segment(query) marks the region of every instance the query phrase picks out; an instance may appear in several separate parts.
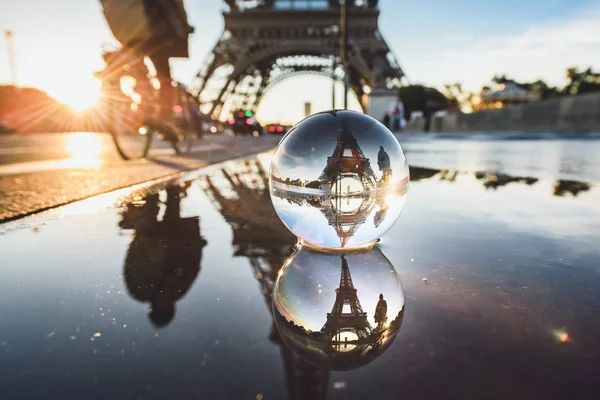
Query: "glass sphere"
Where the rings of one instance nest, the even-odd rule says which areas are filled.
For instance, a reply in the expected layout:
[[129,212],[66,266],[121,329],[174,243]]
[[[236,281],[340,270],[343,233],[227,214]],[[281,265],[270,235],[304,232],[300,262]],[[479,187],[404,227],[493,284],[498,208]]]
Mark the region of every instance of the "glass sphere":
[[306,118],[289,131],[276,149],[271,163],[269,181],[271,198],[276,212],[286,226],[297,236],[307,243],[319,247],[341,249],[366,245],[378,239],[391,228],[401,214],[409,184],[409,170],[405,155],[398,141],[390,131],[377,120],[362,113],[344,110],[319,113]]
[[403,319],[405,298],[400,278],[392,265],[377,247],[370,251],[342,254],[330,254],[313,251],[303,247],[290,257],[278,275],[273,292],[273,314],[277,328],[286,345],[305,360],[320,368],[339,370],[353,369],[368,363],[383,353],[391,344],[400,328]]

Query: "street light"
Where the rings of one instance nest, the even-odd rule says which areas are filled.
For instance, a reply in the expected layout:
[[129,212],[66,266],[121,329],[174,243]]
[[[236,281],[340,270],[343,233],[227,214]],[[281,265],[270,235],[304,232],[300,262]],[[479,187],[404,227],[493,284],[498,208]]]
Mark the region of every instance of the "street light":
[[16,86],[17,82],[16,67],[15,60],[13,42],[13,38],[14,34],[11,30],[6,30],[5,35],[7,42],[8,57],[12,83]]
[[335,55],[332,59],[332,73],[331,77],[332,81],[332,109],[336,109],[336,92],[335,94],[336,88],[336,76],[335,74],[337,66],[337,61]]
[[349,75],[349,70],[347,50],[349,32],[348,34],[348,2],[352,0],[343,0],[341,11],[340,21],[341,31],[340,30],[341,38],[341,52],[341,59],[344,71],[344,109],[348,108]]

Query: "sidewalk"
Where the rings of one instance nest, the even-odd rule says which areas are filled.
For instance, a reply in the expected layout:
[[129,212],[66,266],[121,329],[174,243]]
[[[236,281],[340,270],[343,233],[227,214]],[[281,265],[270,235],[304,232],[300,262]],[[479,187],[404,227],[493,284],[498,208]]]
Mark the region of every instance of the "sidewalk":
[[13,174],[0,174],[0,223],[20,218],[30,214],[110,191],[160,178],[170,177],[211,164],[272,149],[278,144],[281,136],[266,135],[258,138],[250,137],[232,137],[220,135],[203,139],[190,154],[184,156],[168,155],[155,155],[146,160],[118,161],[105,163],[93,168],[80,169],[74,168],[58,168],[51,170]]

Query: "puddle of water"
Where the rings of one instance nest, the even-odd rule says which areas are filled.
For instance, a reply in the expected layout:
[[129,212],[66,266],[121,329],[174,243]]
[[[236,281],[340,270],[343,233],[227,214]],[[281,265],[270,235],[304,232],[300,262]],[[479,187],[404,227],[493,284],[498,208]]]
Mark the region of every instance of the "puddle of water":
[[[266,398],[396,398],[403,394],[414,397],[444,397],[450,393],[472,397],[492,387],[504,397],[522,396],[591,395],[597,366],[599,324],[593,316],[600,304],[596,294],[600,287],[599,250],[600,216],[600,191],[597,186],[579,182],[537,179],[502,174],[446,171],[413,167],[405,213],[378,246],[403,281],[406,310],[397,338],[374,359],[348,372],[330,372],[310,364],[287,347],[273,322],[271,300],[274,283],[297,241],[281,223],[272,208],[263,171],[268,170],[269,152],[258,157],[227,162],[190,174],[168,188],[131,195],[124,207],[109,207],[127,193],[121,191],[62,208],[44,225],[6,231],[0,238],[0,381],[6,398],[52,396],[114,398],[165,398],[169,397],[254,398],[259,393]],[[386,293],[388,284],[348,258],[353,284],[373,330],[376,293]],[[343,360],[360,357],[373,349],[351,335],[347,345],[340,338],[331,349],[344,348]],[[321,297],[303,297],[303,309],[332,311],[335,293],[330,289]],[[314,316],[314,330],[327,321],[326,313]],[[339,276],[332,274],[328,288],[339,286]],[[472,384],[456,385],[467,377]]]

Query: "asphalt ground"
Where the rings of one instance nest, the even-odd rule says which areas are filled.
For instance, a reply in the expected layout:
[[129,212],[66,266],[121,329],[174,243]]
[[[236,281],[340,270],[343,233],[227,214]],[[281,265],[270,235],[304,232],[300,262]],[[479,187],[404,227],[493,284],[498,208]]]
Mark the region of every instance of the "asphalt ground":
[[176,155],[167,143],[154,140],[152,151],[146,159],[125,161],[120,158],[108,133],[77,133],[14,135],[0,136],[0,222],[17,219],[30,214],[110,191],[179,174],[214,163],[268,150],[275,147],[282,137],[267,135],[256,138],[248,136],[211,135],[195,141],[191,151],[185,155]]

